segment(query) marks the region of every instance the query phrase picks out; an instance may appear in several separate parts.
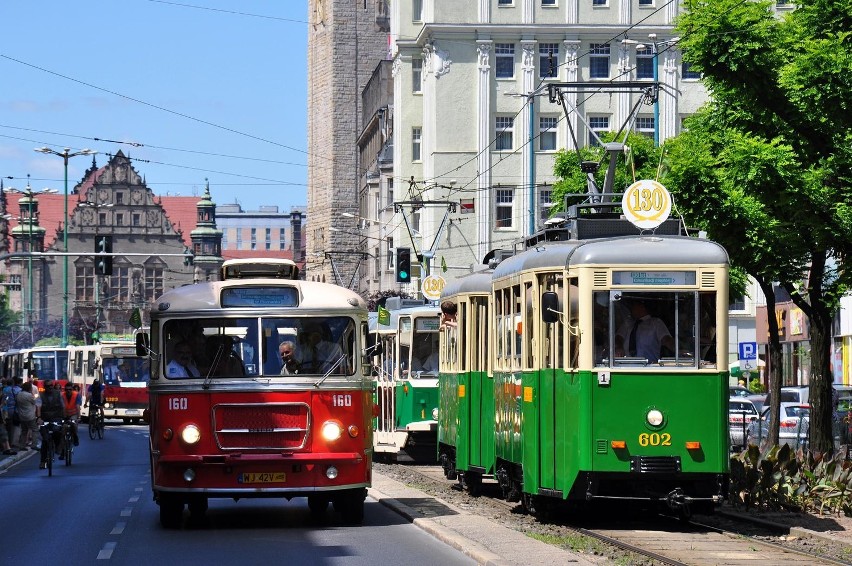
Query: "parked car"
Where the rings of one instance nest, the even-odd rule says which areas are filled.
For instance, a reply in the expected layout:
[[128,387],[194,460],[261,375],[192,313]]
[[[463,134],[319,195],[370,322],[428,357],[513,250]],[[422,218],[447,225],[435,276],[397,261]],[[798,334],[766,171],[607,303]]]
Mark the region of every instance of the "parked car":
[[746,438],[746,432],[750,422],[754,419],[759,418],[759,413],[757,409],[751,401],[742,397],[731,397],[729,400],[729,433],[731,450],[745,449],[744,439]]
[[752,394],[750,390],[743,386],[739,385],[730,385],[729,388],[729,397],[746,397]]
[[753,394],[746,397],[752,402],[759,413],[762,412],[764,406],[766,405],[765,402],[767,395],[765,394]]
[[[810,406],[805,404],[781,402],[780,409],[779,444],[787,444],[796,449],[800,447],[807,448],[808,442]],[[747,431],[747,440],[749,444],[763,446],[772,425],[769,405],[765,406],[758,419],[753,420],[749,425]]]

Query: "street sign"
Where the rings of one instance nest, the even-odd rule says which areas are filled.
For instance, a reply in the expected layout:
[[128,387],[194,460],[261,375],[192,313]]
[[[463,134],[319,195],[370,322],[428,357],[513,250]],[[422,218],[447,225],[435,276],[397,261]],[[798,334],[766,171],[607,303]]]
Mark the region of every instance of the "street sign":
[[739,360],[757,360],[757,342],[739,342]]
[[444,278],[440,276],[430,275],[423,279],[421,290],[425,298],[433,301],[439,299],[446,282]]

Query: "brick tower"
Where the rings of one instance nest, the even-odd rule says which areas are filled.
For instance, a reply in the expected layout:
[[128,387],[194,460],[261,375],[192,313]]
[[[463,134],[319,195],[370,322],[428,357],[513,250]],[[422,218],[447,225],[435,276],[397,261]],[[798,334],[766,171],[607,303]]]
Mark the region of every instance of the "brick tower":
[[357,141],[362,124],[361,91],[369,80],[378,62],[387,57],[389,25],[387,0],[309,0],[308,61],[308,209],[306,279],[335,282],[348,287],[357,269],[359,254],[349,252],[359,249],[358,218],[340,216],[344,212],[356,217],[359,212],[358,187],[361,177]]

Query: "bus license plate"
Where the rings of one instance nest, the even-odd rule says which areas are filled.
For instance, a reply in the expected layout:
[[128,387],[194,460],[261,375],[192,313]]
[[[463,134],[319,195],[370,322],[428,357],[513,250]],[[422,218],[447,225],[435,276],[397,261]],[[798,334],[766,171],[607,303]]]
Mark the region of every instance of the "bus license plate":
[[238,482],[242,484],[273,483],[284,483],[286,480],[286,474],[283,472],[264,472],[260,473],[244,473],[240,474]]

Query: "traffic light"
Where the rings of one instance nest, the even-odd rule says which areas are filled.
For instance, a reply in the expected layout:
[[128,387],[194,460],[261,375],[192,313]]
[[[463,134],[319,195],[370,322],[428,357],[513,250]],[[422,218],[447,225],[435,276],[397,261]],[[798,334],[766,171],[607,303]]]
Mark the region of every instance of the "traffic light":
[[396,248],[396,281],[402,283],[411,283],[411,252],[410,248]]
[[[112,276],[113,259],[112,256],[99,256],[95,258],[96,272],[99,275]],[[112,253],[112,236],[97,236],[95,240],[95,254],[106,253]]]

